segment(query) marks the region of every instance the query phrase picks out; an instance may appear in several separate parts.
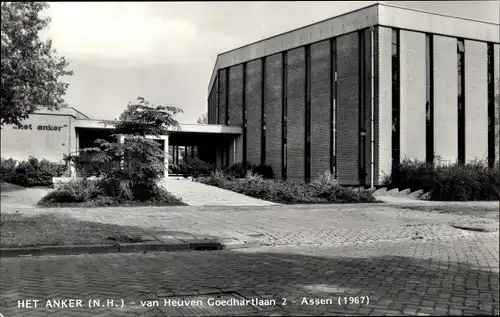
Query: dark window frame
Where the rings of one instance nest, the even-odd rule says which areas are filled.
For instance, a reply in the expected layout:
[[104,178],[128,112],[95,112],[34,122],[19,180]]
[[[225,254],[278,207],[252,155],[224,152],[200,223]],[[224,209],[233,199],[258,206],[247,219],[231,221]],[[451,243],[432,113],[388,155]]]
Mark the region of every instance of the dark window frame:
[[242,137],[243,147],[242,160],[245,167],[247,163],[247,114],[246,97],[246,93],[247,71],[247,62],[243,63],[243,72],[242,105],[242,111],[243,133]]
[[229,90],[230,84],[229,86],[230,78],[230,69],[229,67],[224,70],[226,71],[225,74],[226,79],[225,86],[225,105],[226,103],[225,112],[225,125],[229,125],[230,124],[230,120],[229,116],[230,116],[229,97]]
[[366,90],[366,85],[367,69],[365,61],[366,45],[365,30],[360,30],[358,33],[358,46],[359,70],[358,101],[359,116],[358,118],[359,122],[358,159],[358,178],[361,186],[366,185],[366,113],[366,102],[364,94]]
[[283,180],[287,180],[287,161],[286,163],[287,157],[287,114],[288,108],[287,110],[288,86],[288,56],[287,52],[282,52],[282,172],[281,170]]
[[465,47],[464,40],[459,38],[457,41],[457,70],[458,74],[457,79],[459,83],[458,87],[457,102],[457,116],[458,122],[457,126],[458,144],[458,164],[464,164],[466,155],[465,128],[466,130],[465,121],[466,123],[465,114],[466,101],[465,96]]
[[266,61],[267,59],[266,56],[261,59],[262,66],[261,71],[261,79],[262,77],[261,84],[261,159],[260,164],[265,164],[266,160],[266,113],[265,98],[266,92],[265,94],[266,86]]
[[330,169],[332,174],[336,177],[336,163],[337,144],[336,135],[337,137],[336,129],[337,107],[336,103],[337,101],[337,57],[336,38],[332,38],[330,41],[330,59],[331,57],[330,65],[331,69],[330,74],[330,103],[331,101],[330,110],[331,111],[330,118],[330,125],[331,123],[330,132],[330,141]]
[[495,85],[494,70],[495,60],[494,47],[493,43],[487,43],[487,68],[488,102],[488,163],[488,168],[494,168],[495,162],[495,97]]
[[391,54],[392,58],[392,71],[391,69],[392,77],[392,170],[397,169],[401,161],[400,156],[400,93],[400,30],[396,28],[392,28],[392,37],[391,46],[392,50]]
[[216,79],[217,83],[216,94],[217,94],[216,107],[216,124],[219,125],[220,123],[220,95],[219,97],[220,89],[220,70],[219,73]]
[[305,45],[305,126],[305,130],[304,157],[305,155],[304,164],[304,176],[305,182],[309,182],[311,177],[311,83],[311,45]]
[[428,114],[429,118],[426,121],[426,161],[429,165],[434,163],[434,50],[434,43],[432,34],[426,34],[426,101],[426,117]]

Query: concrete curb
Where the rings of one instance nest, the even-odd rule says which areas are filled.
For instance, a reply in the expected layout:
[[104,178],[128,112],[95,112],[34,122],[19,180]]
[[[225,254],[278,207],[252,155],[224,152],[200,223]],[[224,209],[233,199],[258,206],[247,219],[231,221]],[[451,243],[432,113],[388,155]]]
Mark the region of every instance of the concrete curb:
[[256,247],[262,244],[257,241],[242,242],[237,240],[224,242],[205,240],[198,241],[165,244],[160,242],[134,243],[100,244],[102,245],[78,245],[56,246],[27,247],[25,248],[0,248],[0,258],[11,257],[58,255],[96,254],[97,253],[130,253],[153,252],[199,251],[202,250],[226,250]]

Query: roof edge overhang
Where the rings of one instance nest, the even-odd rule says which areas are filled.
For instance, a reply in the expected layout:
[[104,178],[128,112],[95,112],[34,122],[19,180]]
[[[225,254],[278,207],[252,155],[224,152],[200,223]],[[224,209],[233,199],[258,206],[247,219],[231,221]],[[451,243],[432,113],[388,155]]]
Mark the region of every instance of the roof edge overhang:
[[381,26],[398,28],[453,37],[458,37],[473,40],[500,43],[500,25],[495,23],[459,17],[381,3],[376,3],[324,20],[261,40],[243,46],[217,55],[208,87],[208,95],[210,93],[219,69],[222,69],[298,47],[372,26]]
[[[168,130],[171,133],[187,133],[220,134],[231,134],[238,135],[242,134],[242,128],[239,126],[211,125],[207,124],[193,124],[179,123],[178,129],[174,128]],[[113,125],[106,125],[104,120],[91,120],[81,119],[74,121],[74,127],[80,129],[99,129],[103,130],[110,129],[114,129]]]

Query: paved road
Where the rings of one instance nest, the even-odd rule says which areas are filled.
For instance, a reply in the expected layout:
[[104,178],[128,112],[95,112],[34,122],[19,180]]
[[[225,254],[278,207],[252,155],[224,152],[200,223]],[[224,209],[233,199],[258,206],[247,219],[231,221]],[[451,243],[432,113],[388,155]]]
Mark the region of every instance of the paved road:
[[[263,247],[238,251],[216,251],[173,253],[87,255],[1,259],[2,286],[0,296],[0,311],[6,316],[167,316],[245,313],[263,315],[354,315],[422,315],[499,314],[498,233],[475,233],[466,237],[377,243],[339,247],[296,246],[292,247]],[[247,299],[276,300],[276,306],[270,301],[257,310],[251,306],[233,307],[217,307],[218,311],[209,305],[208,298],[217,298],[217,293],[235,293]],[[173,296],[185,296],[188,300],[190,295],[198,295],[204,306],[188,309],[165,306],[164,300]],[[82,308],[49,309],[45,307],[48,299],[82,299]],[[39,299],[39,307],[35,309],[18,308],[18,300]],[[322,305],[303,305],[303,299],[310,300],[332,299],[334,303]],[[88,299],[99,299],[104,307],[88,309]],[[338,302],[339,297],[354,301],[369,298],[368,304]],[[159,307],[141,307],[141,303],[158,303]],[[113,305],[107,305],[107,299],[114,300]],[[209,294],[203,298],[198,294]],[[284,297],[287,305],[282,305]]]
[[[25,215],[53,212],[85,221],[112,224],[125,227],[130,234],[173,235],[180,235],[184,234],[225,239],[236,239],[246,241],[256,240],[263,244],[272,245],[339,245],[365,243],[369,241],[393,241],[419,239],[423,238],[428,239],[471,235],[470,231],[460,230],[449,225],[455,224],[470,226],[480,224],[486,224],[498,231],[498,219],[460,215],[435,213],[389,207],[382,204],[367,204],[365,205],[321,205],[241,207],[204,207],[188,206],[176,207],[98,208],[91,209],[79,208],[42,209],[30,208],[19,208],[20,212]],[[16,209],[2,208],[2,212],[14,212]]]
[[[226,207],[125,208],[71,209],[40,209],[24,204],[17,205],[2,196],[2,212],[20,212],[28,216],[50,211],[82,220],[114,224],[154,232],[172,232],[258,240],[271,246],[237,251],[217,251],[172,253],[88,255],[1,259],[0,313],[10,316],[165,316],[220,314],[276,315],[285,314],[367,315],[490,314],[499,313],[498,280],[499,273],[498,218],[448,213],[433,213],[378,204],[365,205]],[[57,309],[38,308],[34,310],[18,308],[18,300],[39,299],[44,307],[48,299],[82,299],[82,304],[87,304],[89,299],[113,300],[115,305],[124,300],[124,307]],[[207,298],[216,298],[218,292],[223,300],[233,293],[245,298],[276,299],[276,306],[266,306],[258,309],[250,306],[234,307],[226,312],[207,305]],[[204,307],[178,308],[164,306],[163,299],[179,295],[209,294],[201,298]],[[353,304],[301,305],[303,299],[336,299],[345,295]],[[454,228],[451,224],[466,225],[487,225],[496,229],[489,233],[468,231]],[[140,307],[140,300],[145,304],[158,300],[159,307]],[[356,304],[363,296],[369,298],[369,304]],[[287,299],[287,305],[282,305],[282,298]]]

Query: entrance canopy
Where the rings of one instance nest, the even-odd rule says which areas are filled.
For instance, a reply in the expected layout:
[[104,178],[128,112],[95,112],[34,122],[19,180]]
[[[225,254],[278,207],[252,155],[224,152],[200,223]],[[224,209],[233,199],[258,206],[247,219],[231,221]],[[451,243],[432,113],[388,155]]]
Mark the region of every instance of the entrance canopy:
[[[191,155],[196,152],[198,157],[205,162],[214,164],[217,168],[228,166],[240,159],[239,151],[240,153],[242,128],[238,126],[234,126],[199,124],[179,124],[178,128],[169,129],[169,134],[165,136],[157,136],[158,139],[164,140],[162,146],[171,156],[175,165],[179,165],[179,157]],[[106,126],[101,120],[80,119],[82,120],[75,120],[76,141],[79,149],[93,145],[95,139],[101,138],[105,138],[113,133],[113,126]]]

